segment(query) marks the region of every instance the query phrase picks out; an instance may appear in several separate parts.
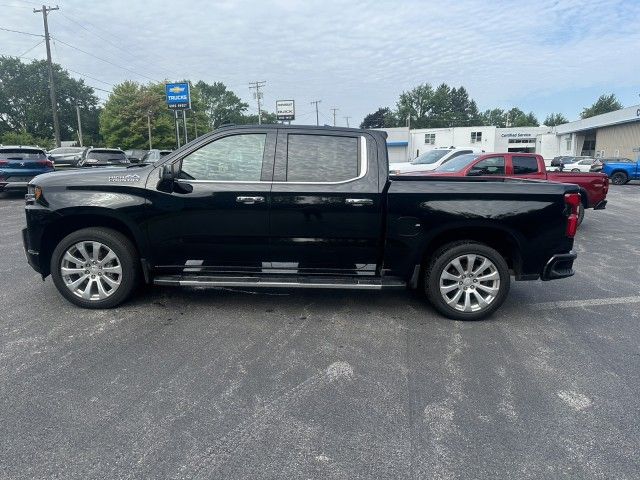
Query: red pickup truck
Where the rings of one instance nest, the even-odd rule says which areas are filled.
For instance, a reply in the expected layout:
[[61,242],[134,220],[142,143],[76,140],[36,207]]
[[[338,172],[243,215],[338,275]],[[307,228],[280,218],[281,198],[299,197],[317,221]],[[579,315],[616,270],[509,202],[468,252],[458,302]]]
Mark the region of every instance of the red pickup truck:
[[468,154],[459,156],[439,166],[435,171],[409,172],[401,174],[414,176],[422,175],[461,176],[487,176],[512,177],[536,180],[543,180],[578,185],[580,189],[582,204],[580,211],[580,223],[584,215],[584,208],[604,209],[607,202],[606,197],[609,186],[609,179],[605,174],[597,173],[547,172],[543,157],[537,154],[517,153]]

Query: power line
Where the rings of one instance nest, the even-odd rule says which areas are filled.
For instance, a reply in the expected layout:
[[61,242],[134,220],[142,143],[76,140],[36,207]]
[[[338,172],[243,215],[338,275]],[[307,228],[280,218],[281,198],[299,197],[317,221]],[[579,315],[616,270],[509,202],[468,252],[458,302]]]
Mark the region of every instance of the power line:
[[[106,37],[98,34],[95,29],[90,29],[78,21],[61,12],[61,15],[67,20],[77,25],[84,30],[91,34],[92,39],[95,37],[107,43],[120,51],[125,53],[132,58],[142,62],[148,66],[156,67],[157,64],[149,62],[140,56],[133,54],[130,49],[125,48],[117,44]],[[165,73],[170,73],[173,77],[175,74],[175,72],[170,72],[169,70],[165,70]],[[93,26],[90,22],[86,23]]]
[[63,41],[58,38],[55,38],[58,42],[66,46],[81,52],[106,63],[134,74],[155,82],[160,82],[159,80],[149,77],[143,74],[137,72],[126,67],[124,67],[115,63],[105,59],[97,56],[91,53]]
[[33,46],[31,47],[20,55],[18,55],[18,58],[22,58],[23,57],[28,53],[40,45],[44,42],[44,39],[42,40]]
[[[29,36],[44,37],[43,35],[31,33],[7,28],[3,27],[0,27],[0,30],[15,33],[27,35]],[[41,10],[37,11],[40,12]]]

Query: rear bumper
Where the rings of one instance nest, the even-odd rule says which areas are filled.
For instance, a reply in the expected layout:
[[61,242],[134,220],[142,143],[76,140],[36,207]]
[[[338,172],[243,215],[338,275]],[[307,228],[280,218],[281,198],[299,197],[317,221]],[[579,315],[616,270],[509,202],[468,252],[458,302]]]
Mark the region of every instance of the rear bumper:
[[29,243],[28,229],[24,228],[22,231],[23,246],[26,257],[29,265],[37,272],[42,273],[40,268],[39,261],[39,252],[31,249]]
[[22,190],[26,190],[28,185],[28,181],[20,182],[4,182],[0,181],[0,191]]
[[605,209],[607,204],[607,200],[603,200],[599,202],[593,207],[594,210],[598,210]]
[[570,277],[574,275],[573,266],[573,261],[577,258],[577,254],[573,250],[568,253],[558,254],[553,255],[546,264],[541,275],[541,280],[545,281]]

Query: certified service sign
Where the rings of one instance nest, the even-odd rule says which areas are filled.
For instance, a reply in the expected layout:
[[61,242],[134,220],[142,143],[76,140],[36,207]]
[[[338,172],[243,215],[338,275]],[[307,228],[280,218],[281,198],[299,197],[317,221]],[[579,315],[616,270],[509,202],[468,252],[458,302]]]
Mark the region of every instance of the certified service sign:
[[276,110],[277,120],[282,121],[288,121],[295,120],[295,105],[294,100],[278,100],[276,103]]
[[166,100],[168,108],[176,110],[185,110],[191,108],[190,91],[189,83],[171,83],[165,85]]

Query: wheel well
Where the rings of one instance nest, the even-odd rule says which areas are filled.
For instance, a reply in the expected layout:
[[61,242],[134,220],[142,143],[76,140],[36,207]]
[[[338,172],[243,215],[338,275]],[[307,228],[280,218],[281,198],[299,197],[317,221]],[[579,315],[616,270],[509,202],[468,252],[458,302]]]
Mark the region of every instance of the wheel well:
[[466,240],[485,244],[499,252],[505,260],[510,270],[516,273],[520,271],[521,259],[519,246],[517,240],[508,232],[500,229],[480,227],[463,228],[445,231],[437,235],[426,245],[422,260],[422,267],[426,266],[435,252],[441,247],[449,243],[462,241]]
[[589,201],[587,192],[585,189],[581,188],[579,194],[580,192],[581,197],[581,201],[585,209],[589,207],[588,206]]
[[628,176],[628,174],[625,170],[619,169],[615,170],[613,170],[610,175],[611,176],[618,173],[623,173],[624,175]]
[[134,234],[128,226],[123,222],[108,216],[92,215],[85,214],[77,215],[65,216],[48,226],[43,233],[39,258],[42,275],[47,276],[50,272],[50,262],[53,251],[58,244],[64,237],[73,232],[84,228],[95,227],[103,227],[112,229],[117,231],[129,238],[140,255],[140,250]]

